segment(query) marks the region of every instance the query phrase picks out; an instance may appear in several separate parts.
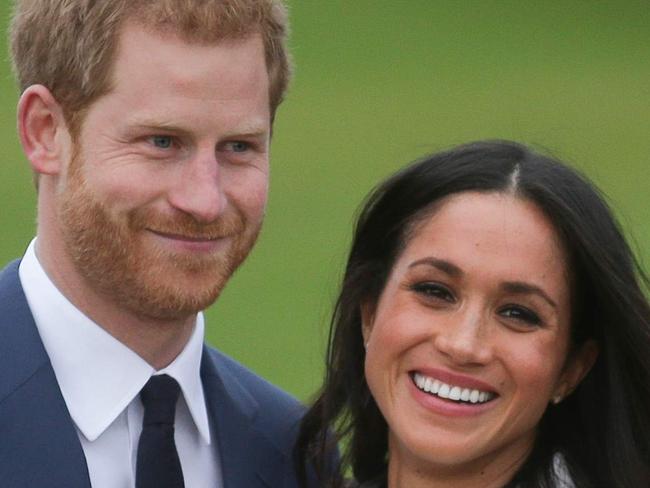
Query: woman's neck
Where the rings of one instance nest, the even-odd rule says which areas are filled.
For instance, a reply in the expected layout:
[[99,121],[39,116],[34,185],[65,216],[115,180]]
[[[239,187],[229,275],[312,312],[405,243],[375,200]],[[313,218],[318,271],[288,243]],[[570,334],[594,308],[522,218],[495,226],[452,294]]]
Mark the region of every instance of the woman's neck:
[[463,466],[448,466],[432,465],[423,461],[410,460],[394,455],[394,450],[389,453],[388,480],[388,488],[503,488],[514,476],[531,452],[527,450],[515,457],[479,460]]
[[491,476],[486,473],[479,473],[478,476],[474,473],[469,473],[465,476],[461,475],[452,476],[438,475],[433,476],[429,473],[402,469],[391,470],[389,466],[388,481],[388,488],[503,488],[510,480],[514,473],[503,474],[499,476]]

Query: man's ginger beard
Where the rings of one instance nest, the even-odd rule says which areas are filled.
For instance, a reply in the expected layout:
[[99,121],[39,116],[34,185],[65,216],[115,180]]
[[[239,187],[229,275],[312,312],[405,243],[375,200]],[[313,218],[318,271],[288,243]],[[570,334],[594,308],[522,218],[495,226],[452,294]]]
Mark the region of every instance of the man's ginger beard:
[[[67,253],[77,271],[86,283],[102,296],[142,318],[161,320],[174,320],[186,318],[212,304],[216,299],[229,278],[251,250],[261,227],[261,223],[246,222],[244,216],[234,208],[230,208],[215,222],[208,224],[197,222],[191,215],[177,211],[172,216],[162,215],[151,208],[134,208],[127,213],[115,214],[88,189],[83,174],[82,162],[77,148],[71,162],[65,188],[58,194],[57,207],[60,228]],[[152,244],[152,236],[144,236],[150,228],[160,233],[205,238],[230,237],[229,247],[218,254],[174,253]]]

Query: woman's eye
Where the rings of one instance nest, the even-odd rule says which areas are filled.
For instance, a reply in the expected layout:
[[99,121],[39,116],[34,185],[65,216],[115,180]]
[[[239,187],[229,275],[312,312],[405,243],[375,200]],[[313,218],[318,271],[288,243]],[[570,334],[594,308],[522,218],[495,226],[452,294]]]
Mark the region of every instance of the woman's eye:
[[539,316],[534,312],[522,306],[508,305],[500,310],[500,315],[507,318],[512,319],[532,325],[537,326],[541,325],[541,320]]
[[150,137],[151,144],[157,148],[162,149],[168,149],[173,145],[173,141],[171,136],[166,136],[158,135]]
[[411,289],[420,295],[424,296],[428,298],[433,298],[443,300],[449,302],[454,301],[454,297],[450,290],[444,286],[436,283],[426,282],[424,283],[418,283],[411,286]]

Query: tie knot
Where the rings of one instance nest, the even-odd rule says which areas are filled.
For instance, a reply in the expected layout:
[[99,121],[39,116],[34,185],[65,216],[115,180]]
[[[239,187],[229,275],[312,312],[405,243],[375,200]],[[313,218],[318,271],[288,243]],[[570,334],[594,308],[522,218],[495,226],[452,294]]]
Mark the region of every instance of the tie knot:
[[175,379],[167,375],[152,376],[140,392],[140,397],[144,407],[144,424],[174,424],[175,410],[180,391],[179,385]]

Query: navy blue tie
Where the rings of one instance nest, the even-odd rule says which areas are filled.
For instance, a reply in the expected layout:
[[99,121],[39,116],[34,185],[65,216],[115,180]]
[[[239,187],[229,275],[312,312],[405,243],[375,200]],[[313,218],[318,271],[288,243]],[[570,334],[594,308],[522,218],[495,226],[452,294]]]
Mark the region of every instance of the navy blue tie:
[[136,488],[184,488],[182,469],[174,441],[174,428],[175,408],[180,392],[180,388],[176,380],[167,375],[157,375],[151,377],[139,394],[144,407],[143,424],[138,446],[136,470]]

